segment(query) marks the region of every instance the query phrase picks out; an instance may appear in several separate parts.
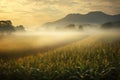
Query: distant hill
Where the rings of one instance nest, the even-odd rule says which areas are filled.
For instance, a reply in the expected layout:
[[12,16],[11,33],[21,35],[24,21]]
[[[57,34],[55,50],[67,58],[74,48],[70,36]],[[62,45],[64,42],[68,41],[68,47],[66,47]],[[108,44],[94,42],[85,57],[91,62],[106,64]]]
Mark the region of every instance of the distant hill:
[[108,22],[120,21],[120,14],[116,15],[109,15],[99,11],[94,11],[96,12],[91,12],[87,14],[69,14],[63,18],[55,21],[53,22],[49,22],[44,24],[43,27],[49,28],[60,27],[58,28],[63,27],[70,24],[80,25],[89,24],[102,24]]
[[113,28],[111,29],[116,28],[118,29],[119,28],[120,30],[120,21],[115,21],[117,22],[110,22],[104,23],[101,27],[104,29],[110,29]]

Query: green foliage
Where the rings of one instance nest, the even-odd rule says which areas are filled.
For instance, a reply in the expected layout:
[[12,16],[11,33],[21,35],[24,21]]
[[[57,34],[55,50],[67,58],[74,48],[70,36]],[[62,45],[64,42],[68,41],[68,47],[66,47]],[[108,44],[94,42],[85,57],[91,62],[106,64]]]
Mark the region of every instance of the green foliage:
[[11,59],[6,61],[1,59],[0,62],[0,80],[119,80],[120,78],[120,41],[116,39],[109,39],[109,40],[97,37],[92,37],[94,38],[89,38],[85,40],[70,44],[70,45],[57,49],[56,50],[47,52],[43,54],[39,54],[34,56],[30,56],[22,58],[16,59]]

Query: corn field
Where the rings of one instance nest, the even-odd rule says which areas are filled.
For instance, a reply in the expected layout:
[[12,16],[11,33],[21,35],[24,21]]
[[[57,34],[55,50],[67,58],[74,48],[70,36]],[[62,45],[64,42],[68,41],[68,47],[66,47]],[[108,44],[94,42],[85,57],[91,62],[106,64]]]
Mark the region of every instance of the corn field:
[[42,53],[34,55],[26,56],[28,57],[22,57],[17,59],[11,58],[13,59],[0,59],[0,80],[120,80],[120,36],[111,35],[113,36],[94,35],[96,36],[91,36],[79,41],[77,41],[62,47]]

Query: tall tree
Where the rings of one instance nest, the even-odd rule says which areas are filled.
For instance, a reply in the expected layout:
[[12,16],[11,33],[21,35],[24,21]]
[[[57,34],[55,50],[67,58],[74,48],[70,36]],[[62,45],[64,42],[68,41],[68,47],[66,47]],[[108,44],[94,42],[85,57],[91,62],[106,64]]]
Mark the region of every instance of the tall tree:
[[70,24],[66,26],[66,28],[73,29],[75,28],[75,24]]
[[0,21],[0,32],[4,33],[2,32],[6,33],[10,33],[15,31],[15,30],[14,26],[13,26],[11,21],[9,20],[5,21],[1,20],[3,21]]
[[16,26],[15,30],[16,28],[16,31],[25,31],[25,29],[23,25],[18,25],[20,26]]

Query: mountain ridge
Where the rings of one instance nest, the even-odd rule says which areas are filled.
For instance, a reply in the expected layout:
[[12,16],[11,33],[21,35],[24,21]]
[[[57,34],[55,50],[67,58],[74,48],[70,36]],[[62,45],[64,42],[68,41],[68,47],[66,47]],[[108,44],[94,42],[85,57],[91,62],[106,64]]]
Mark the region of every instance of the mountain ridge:
[[110,15],[100,11],[93,11],[95,12],[90,12],[86,14],[82,14],[78,13],[69,14],[62,18],[52,22],[50,22],[43,24],[43,26],[48,27],[60,27],[65,26],[71,24],[77,24],[75,25],[84,24],[102,24],[107,22],[120,21],[120,14],[114,15]]

